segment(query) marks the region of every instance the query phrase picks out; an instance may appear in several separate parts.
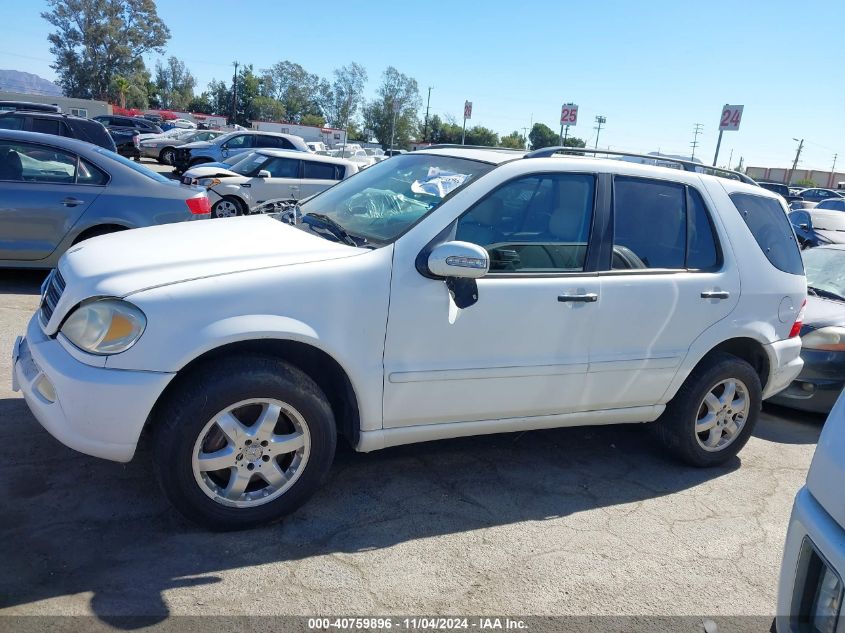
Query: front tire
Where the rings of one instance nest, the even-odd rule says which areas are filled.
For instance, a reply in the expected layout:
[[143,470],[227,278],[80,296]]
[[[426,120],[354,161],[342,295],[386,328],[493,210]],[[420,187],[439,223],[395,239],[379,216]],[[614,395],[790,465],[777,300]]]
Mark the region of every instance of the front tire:
[[212,206],[211,215],[212,218],[217,218],[234,217],[244,215],[245,206],[239,199],[232,196],[226,196],[218,201]]
[[166,165],[174,165],[175,159],[175,149],[167,147],[163,149],[160,153],[159,158],[159,162]]
[[220,361],[184,378],[157,411],[153,431],[153,459],[157,477],[163,491],[175,508],[188,519],[214,530],[244,529],[279,519],[293,511],[318,489],[328,472],[336,449],[336,430],[334,417],[325,395],[311,378],[292,365],[272,357],[244,356]]
[[692,372],[654,425],[657,436],[666,449],[682,461],[697,467],[710,467],[722,464],[737,455],[750,438],[758,419],[761,407],[762,389],[759,376],[749,363],[733,355],[719,352],[709,356]]

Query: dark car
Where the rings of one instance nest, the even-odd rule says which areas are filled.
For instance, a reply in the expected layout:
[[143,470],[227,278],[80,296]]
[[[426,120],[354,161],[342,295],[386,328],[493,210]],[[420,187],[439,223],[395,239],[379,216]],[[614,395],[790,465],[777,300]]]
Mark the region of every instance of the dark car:
[[761,181],[757,181],[758,185],[766,189],[779,194],[789,203],[802,200],[800,196],[793,195],[787,185],[782,183]]
[[21,110],[45,112],[60,113],[62,112],[61,108],[57,105],[53,104],[48,104],[17,101],[0,101],[0,112],[5,111],[16,111]]
[[108,131],[113,139],[116,146],[116,152],[122,156],[139,161],[141,157],[139,141],[140,139],[140,134],[138,130],[117,129]]
[[835,190],[819,188],[807,188],[799,191],[798,194],[802,200],[812,203],[817,203],[827,199],[833,198],[842,197],[842,192],[838,192]]
[[130,130],[134,129],[143,134],[162,134],[162,129],[154,123],[143,118],[115,115],[102,115],[93,118],[98,121],[110,130]]
[[810,249],[803,253],[808,289],[808,295],[802,327],[800,333],[802,344],[801,356],[805,365],[800,374],[786,389],[769,400],[774,403],[801,410],[825,413],[829,412],[845,386],[845,245],[839,244]]
[[818,209],[818,207],[813,209],[805,209],[789,212],[789,218],[795,231],[801,249],[830,244],[845,244],[845,215],[842,211]]
[[93,120],[60,113],[50,112],[18,110],[0,113],[0,129],[33,132],[73,138],[91,143],[112,151],[116,151],[116,145],[103,125]]

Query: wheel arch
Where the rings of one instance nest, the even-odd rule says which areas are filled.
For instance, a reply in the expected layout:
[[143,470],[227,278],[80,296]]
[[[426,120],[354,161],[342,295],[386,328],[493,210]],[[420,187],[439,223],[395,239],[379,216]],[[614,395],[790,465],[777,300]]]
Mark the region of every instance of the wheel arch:
[[162,393],[151,411],[148,421],[156,419],[158,409],[184,381],[197,374],[201,375],[203,367],[221,358],[246,355],[271,356],[290,363],[305,373],[316,382],[326,396],[334,414],[338,433],[346,438],[353,447],[357,445],[360,437],[360,413],[358,396],[347,371],[332,355],[311,342],[289,338],[265,338],[261,337],[231,341],[204,351],[181,367]]
[[132,227],[114,222],[108,222],[100,224],[95,224],[88,226],[79,232],[72,240],[72,245],[75,245],[86,239],[100,235],[131,229]]

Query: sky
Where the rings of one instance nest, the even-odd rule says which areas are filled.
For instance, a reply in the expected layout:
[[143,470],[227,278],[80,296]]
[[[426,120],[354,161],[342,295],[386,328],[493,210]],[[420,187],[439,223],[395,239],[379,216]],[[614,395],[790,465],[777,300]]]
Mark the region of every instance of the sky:
[[[465,99],[473,102],[471,125],[484,125],[503,135],[541,121],[558,131],[561,103],[579,104],[578,124],[569,133],[596,144],[595,116],[607,117],[598,140],[600,148],[639,152],[658,151],[689,155],[695,123],[703,126],[695,156],[712,164],[723,103],[745,105],[739,132],[724,132],[719,162],[760,166],[791,167],[800,138],[805,141],[798,167],[830,170],[836,153],[842,152],[838,163],[845,171],[845,78],[841,75],[845,62],[845,0],[698,0],[460,0],[415,2],[383,0],[292,2],[282,0],[237,2],[159,0],[155,5],[172,34],[163,55],[148,55],[147,66],[170,54],[183,60],[197,80],[199,92],[214,78],[231,82],[234,60],[261,70],[288,58],[313,73],[331,78],[332,70],[355,60],[368,70],[367,98],[375,93],[382,71],[389,65],[417,80],[424,106],[431,86],[431,113],[461,119]],[[51,26],[39,16],[47,6],[46,0],[0,0],[0,68],[17,69],[55,80],[47,38]]]

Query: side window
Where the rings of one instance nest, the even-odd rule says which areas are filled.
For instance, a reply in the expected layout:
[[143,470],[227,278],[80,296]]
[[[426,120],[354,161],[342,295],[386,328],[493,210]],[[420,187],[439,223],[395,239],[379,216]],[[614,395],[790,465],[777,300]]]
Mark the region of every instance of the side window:
[[617,269],[638,268],[685,269],[687,230],[685,187],[679,184],[659,181],[621,177],[617,177],[614,182],[613,202],[614,210],[614,254],[612,268]]
[[595,176],[580,174],[543,174],[520,178],[504,184],[474,206],[459,219],[455,239],[474,243],[486,248],[490,254],[492,272],[578,272],[584,269],[595,196]]
[[732,193],[730,197],[763,253],[776,268],[791,274],[802,275],[804,271],[800,252],[791,225],[781,204],[776,200],[761,196],[743,193]]
[[252,147],[251,141],[253,137],[246,135],[240,135],[232,138],[226,142],[227,147],[231,149],[239,149]]
[[84,159],[80,158],[77,176],[77,184],[83,184],[100,186],[108,184],[109,176],[101,170]]
[[32,131],[46,134],[57,135],[62,135],[64,126],[61,121],[53,119],[42,119],[36,117],[32,119]]
[[271,159],[261,168],[270,172],[273,178],[299,178],[299,165],[300,161],[293,159],[279,157]]
[[24,119],[22,117],[6,116],[2,116],[0,119],[0,129],[18,130],[22,130],[23,128]]
[[699,193],[694,189],[688,188],[687,245],[686,268],[704,270],[715,268],[719,263],[719,256],[712,224],[705,205]]
[[74,116],[78,116],[83,118],[87,118],[88,112],[86,108],[70,108],[70,114]]
[[48,146],[32,145],[25,143],[11,143],[1,142],[0,147],[0,180],[24,182],[52,183],[71,184],[75,182],[77,159],[75,155]]
[[303,178],[308,179],[333,180],[340,180],[341,178],[337,176],[337,166],[330,163],[325,163],[306,161],[303,164]]

